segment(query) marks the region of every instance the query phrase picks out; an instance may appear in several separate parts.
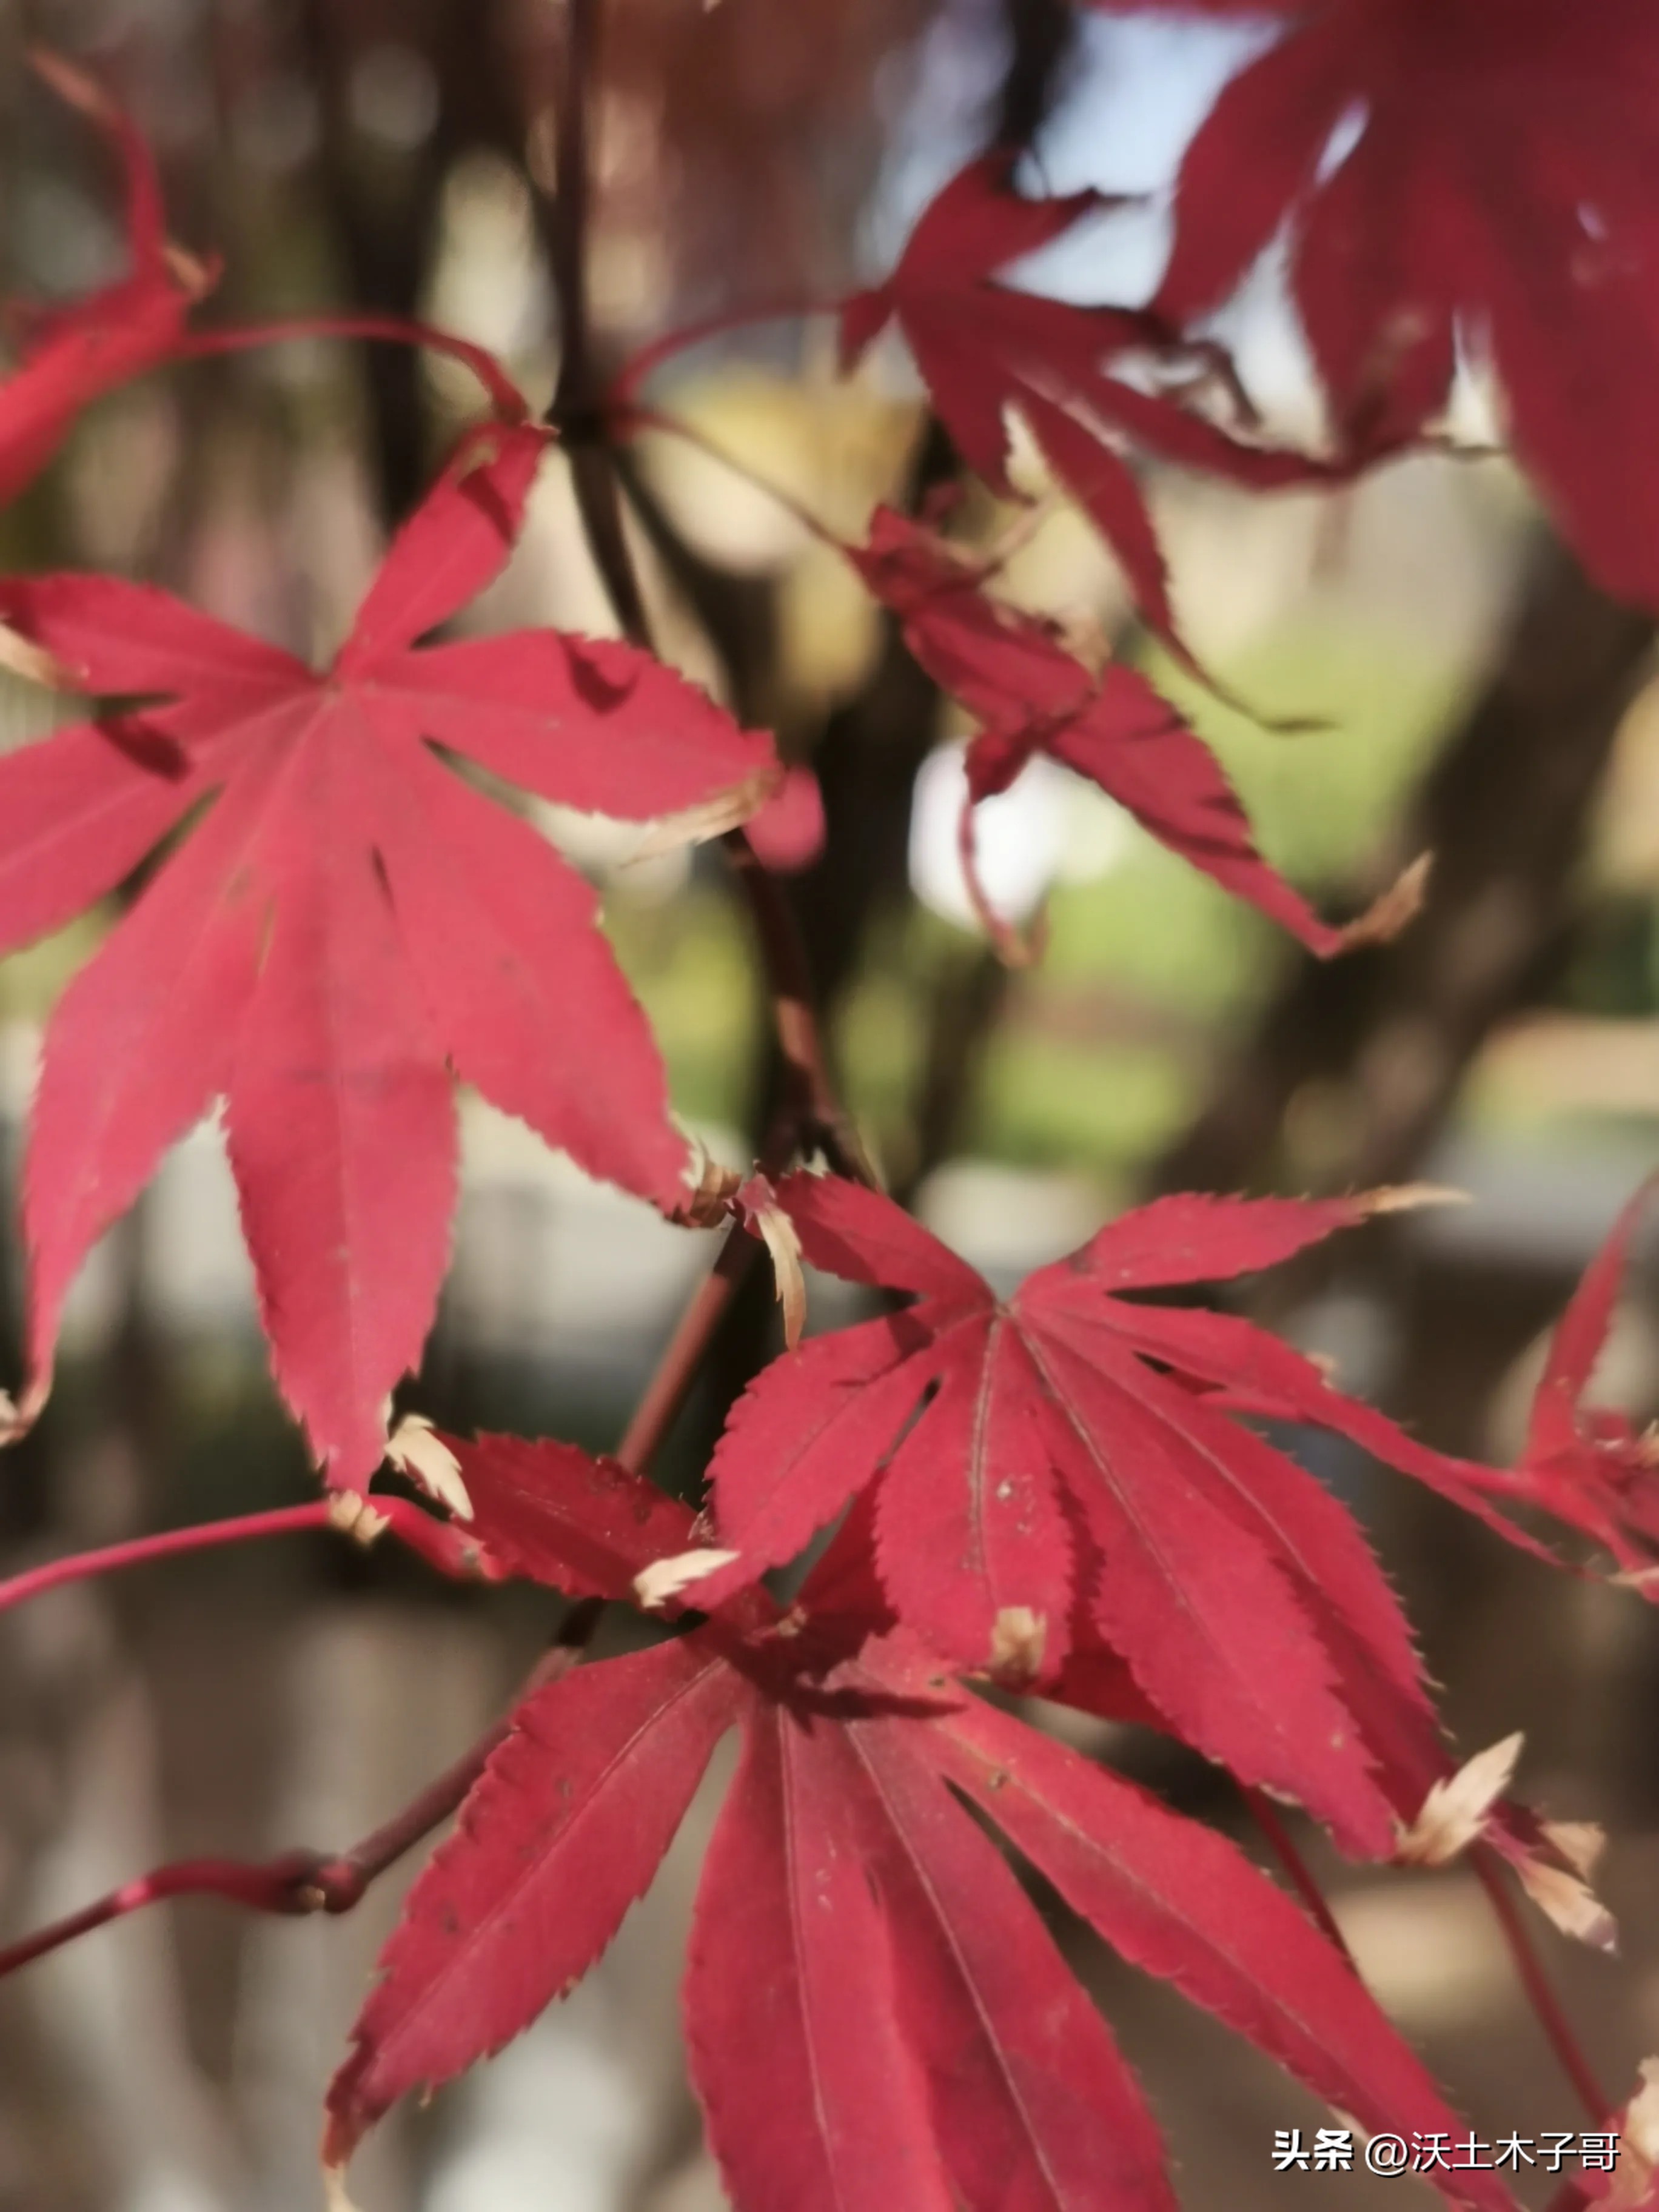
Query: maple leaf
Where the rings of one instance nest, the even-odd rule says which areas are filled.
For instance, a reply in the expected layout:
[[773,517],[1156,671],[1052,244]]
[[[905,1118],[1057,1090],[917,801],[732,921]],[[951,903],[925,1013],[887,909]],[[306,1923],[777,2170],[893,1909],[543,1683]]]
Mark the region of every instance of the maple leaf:
[[921,216],[887,282],[848,300],[841,313],[843,357],[855,362],[890,320],[898,322],[940,417],[967,464],[996,491],[1011,497],[1009,410],[1018,410],[1053,471],[1084,507],[1122,565],[1141,614],[1183,659],[1164,558],[1134,471],[1108,440],[1120,434],[1185,466],[1223,471],[1264,488],[1310,481],[1324,473],[1306,458],[1244,446],[1200,416],[1106,372],[1108,359],[1169,352],[1168,326],[1140,312],[1068,304],[997,281],[997,272],[1054,243],[1082,218],[1109,204],[1092,191],[1028,200],[1012,189],[1018,156],[1001,149],[973,160],[946,184]]
[[[515,2034],[592,1966],[655,1871],[721,1735],[737,1727],[743,1747],[697,1891],[685,1988],[688,2048],[712,2143],[739,2212],[823,2212],[878,2202],[945,2212],[1175,2212],[1159,2139],[1132,2075],[971,1805],[1127,1960],[1169,1980],[1365,2125],[1407,2131],[1450,2124],[1432,2085],[1340,1955],[1289,1899],[1225,1840],[961,1690],[908,1635],[877,1636],[845,1607],[863,1580],[840,1540],[784,1618],[758,1592],[744,1592],[694,1633],[535,1691],[410,1898],[329,2095],[325,2157],[337,2169],[375,2119],[410,2089],[446,2081]],[[570,1448],[489,1439],[458,1447],[483,1541],[562,1588],[623,1587],[654,1563],[657,1545],[692,1533],[689,1514],[619,1468],[580,1470]],[[1455,2200],[1498,2209],[1510,2202],[1492,2174],[1435,2174]]]
[[651,1032],[595,927],[595,894],[535,830],[441,764],[439,745],[546,799],[638,819],[699,808],[703,830],[737,820],[769,787],[770,750],[676,674],[629,646],[536,630],[416,649],[413,641],[480,589],[507,559],[544,447],[542,433],[519,426],[471,439],[395,540],[336,659],[321,673],[152,589],[100,577],[63,575],[0,582],[0,615],[94,691],[158,700],[70,727],[0,762],[0,944],[9,950],[58,927],[115,885],[191,811],[212,804],[64,997],[50,1024],[24,1170],[23,1214],[31,1260],[29,1411],[45,1396],[62,1299],[88,1244],[139,1191],[163,1149],[223,1096],[231,1158],[276,1376],[336,1483],[358,1483],[383,1452],[382,1401],[420,1351],[445,1263],[455,1176],[451,1070],[598,1175],[672,1207],[687,1162]]
[[55,91],[106,131],[119,155],[125,177],[125,233],[131,266],[129,274],[68,307],[30,313],[21,361],[0,386],[0,501],[15,497],[52,459],[82,410],[104,392],[166,360],[180,347],[189,311],[212,285],[216,271],[169,246],[159,183],[149,150],[130,120],[84,73],[57,57],[38,49],[30,55],[33,67]]
[[743,1577],[790,1558],[859,1491],[879,1480],[874,1519],[879,1574],[899,1618],[957,1662],[986,1668],[1014,1627],[1040,1678],[1064,1667],[1079,1593],[1099,1631],[1181,1736],[1251,1781],[1297,1797],[1356,1852],[1385,1854],[1428,1784],[1394,1807],[1371,1771],[1373,1754],[1338,1687],[1339,1658],[1318,1628],[1325,1610],[1360,1642],[1352,1666],[1364,1695],[1372,1677],[1417,1682],[1409,1636],[1357,1529],[1310,1474],[1230,1415],[1235,1410],[1333,1430],[1487,1518],[1507,1478],[1428,1451],[1380,1414],[1339,1394],[1314,1364],[1241,1318],[1128,1302],[1121,1291],[1219,1279],[1265,1267],[1413,1194],[1317,1201],[1166,1198],[1111,1224],[1071,1257],[1034,1272],[1009,1300],[886,1199],[833,1178],[795,1174],[777,1188],[809,1264],[865,1285],[919,1294],[915,1307],[806,1342],[766,1369],[733,1409],[710,1466],[718,1543],[740,1551],[740,1564],[710,1576],[694,1599],[714,1603]]
[[996,934],[998,924],[975,872],[969,820],[975,804],[1006,789],[1039,752],[1060,762],[1113,798],[1165,845],[1277,921],[1322,958],[1395,934],[1416,911],[1425,872],[1415,868],[1346,928],[1331,927],[1261,857],[1243,809],[1218,763],[1182,717],[1139,672],[1115,662],[1093,671],[1065,646],[1054,624],[994,600],[983,588],[984,569],[906,518],[884,507],[873,516],[868,544],[848,554],[872,592],[899,617],[908,650],[941,689],[967,708],[981,726],[967,747],[963,853],[975,905]]
[[1617,1409],[1586,1405],[1584,1399],[1607,1334],[1634,1234],[1655,1188],[1651,1178],[1629,1200],[1585,1272],[1553,1337],[1532,1406],[1518,1470],[1528,1498],[1550,1515],[1603,1545],[1633,1585],[1651,1598],[1659,1596],[1659,1438]]
[[1176,187],[1176,241],[1153,309],[1182,325],[1221,302],[1287,222],[1291,288],[1340,428],[1357,451],[1376,453],[1416,435],[1446,407],[1461,340],[1489,353],[1507,397],[1516,449],[1587,563],[1611,591],[1659,605],[1659,474],[1650,399],[1659,369],[1659,215],[1646,162],[1659,70],[1659,21],[1646,0],[1605,0],[1589,35],[1577,0],[1533,0],[1495,11],[1485,0],[1326,0],[1299,7],[1277,41],[1224,87],[1186,154]]

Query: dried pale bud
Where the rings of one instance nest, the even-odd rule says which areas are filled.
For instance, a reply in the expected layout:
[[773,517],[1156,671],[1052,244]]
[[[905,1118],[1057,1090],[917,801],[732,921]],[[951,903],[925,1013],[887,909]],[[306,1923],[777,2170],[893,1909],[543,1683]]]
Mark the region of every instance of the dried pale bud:
[[474,1512],[456,1456],[435,1433],[430,1421],[419,1414],[406,1414],[387,1440],[386,1458],[457,1518],[471,1521]]
[[1594,1822],[1544,1822],[1541,1831],[1558,1854],[1579,1875],[1587,1880],[1591,1876],[1604,1853],[1607,1841],[1606,1832]]
[[1380,1216],[1436,1206],[1466,1205],[1473,1202],[1470,1194],[1455,1188],[1423,1183],[1382,1187],[1363,1194],[1356,1200],[1369,1216]]
[[757,1175],[744,1186],[740,1198],[747,1224],[764,1241],[773,1264],[777,1299],[782,1310],[787,1345],[791,1351],[798,1345],[805,1326],[806,1300],[801,1245],[794,1223],[776,1200],[769,1180]]
[[763,805],[781,781],[782,770],[770,768],[757,771],[740,783],[708,800],[659,818],[648,825],[629,860],[630,863],[648,860],[691,843],[707,842],[738,827]]
[[699,1138],[686,1131],[689,1155],[681,1177],[690,1194],[677,1209],[677,1218],[692,1227],[707,1228],[717,1226],[730,1216],[732,1201],[742,1184],[742,1175],[716,1161]]
[[1611,1914],[1577,1874],[1529,1856],[1516,1863],[1515,1873],[1529,1898],[1562,1932],[1594,1948],[1611,1954],[1617,1950],[1617,1925]]
[[1046,1646],[1047,1625],[1045,1616],[1026,1606],[1004,1607],[997,1613],[993,1628],[990,1651],[990,1670],[1000,1680],[1013,1685],[1030,1682],[1041,1673]]
[[685,1589],[739,1557],[738,1552],[727,1549],[698,1548],[653,1562],[634,1578],[633,1589],[639,1603],[646,1611],[659,1609]]
[[1425,854],[1412,863],[1370,908],[1341,932],[1343,950],[1389,942],[1396,936],[1414,919],[1425,902],[1432,862],[1432,855]]
[[351,1490],[336,1493],[329,1501],[329,1519],[332,1526],[368,1548],[384,1533],[390,1524],[386,1517],[377,1510],[362,1493]]
[[44,648],[28,640],[4,623],[0,623],[0,669],[46,689],[72,693],[85,688],[68,668]]
[[1480,1837],[1492,1808],[1511,1782],[1525,1738],[1518,1732],[1473,1757],[1453,1775],[1432,1785],[1416,1819],[1400,1838],[1396,1856],[1404,1863],[1435,1866],[1446,1863]]

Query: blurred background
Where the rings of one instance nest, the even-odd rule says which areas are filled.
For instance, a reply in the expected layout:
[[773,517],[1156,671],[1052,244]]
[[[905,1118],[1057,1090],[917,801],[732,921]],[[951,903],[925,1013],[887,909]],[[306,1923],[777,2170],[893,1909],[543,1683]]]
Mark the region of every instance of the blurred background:
[[[610,0],[598,121],[594,313],[615,357],[675,326],[752,307],[761,318],[665,365],[651,395],[743,465],[656,434],[628,459],[630,526],[668,650],[822,780],[826,846],[790,879],[853,1109],[890,1185],[978,1265],[1011,1281],[1158,1188],[1334,1190],[1421,1176],[1469,1191],[1471,1207],[1377,1226],[1277,1279],[1253,1307],[1438,1445],[1501,1456],[1515,1450],[1548,1322],[1659,1146],[1659,716],[1648,624],[1592,590],[1501,460],[1412,459],[1340,495],[1252,497],[1163,471],[1148,483],[1189,638],[1233,690],[1298,736],[1217,706],[1136,634],[1113,562],[1079,518],[1053,501],[1006,573],[1010,591],[1140,659],[1191,713],[1245,793],[1268,856],[1333,913],[1353,911],[1421,850],[1437,855],[1430,907],[1401,943],[1322,969],[1061,770],[1030,769],[981,830],[993,894],[1048,933],[1043,963],[1011,975],[972,929],[952,854],[958,727],[839,562],[755,477],[855,538],[877,500],[912,501],[955,472],[899,349],[839,380],[830,323],[803,312],[884,272],[919,208],[963,158],[997,136],[1030,146],[1034,179],[1132,196],[1030,278],[1077,298],[1135,301],[1156,282],[1180,145],[1259,29],[1081,15],[1050,0]],[[559,0],[10,0],[0,8],[0,297],[68,300],[119,271],[118,185],[103,147],[24,67],[33,38],[99,71],[157,149],[177,240],[226,260],[210,321],[352,307],[420,313],[498,349],[539,404],[557,369],[546,256]],[[64,1911],[163,1857],[346,1844],[379,1823],[485,1726],[550,1632],[555,1601],[529,1592],[456,1593],[403,1560],[314,1539],[151,1568],[0,1617],[0,1937]],[[392,1878],[345,1922],[247,1923],[201,1904],[129,1921],[0,1988],[0,2212],[283,2212],[315,2203],[319,2098],[398,1902]],[[0,566],[98,565],[167,584],[228,620],[313,654],[332,649],[382,544],[472,404],[466,380],[426,356],[307,341],[156,376],[100,404],[46,478],[0,516]],[[86,1268],[50,1413],[0,1468],[0,1576],[63,1551],[312,1495],[303,1453],[268,1381],[221,1142],[197,1131]],[[1613,1828],[1603,1889],[1626,1933],[1619,1966],[1537,1934],[1617,2100],[1659,2039],[1659,1787],[1650,1737],[1659,1640],[1639,1599],[1550,1574],[1328,1443],[1309,1456],[1369,1523],[1408,1602],[1464,1753],[1524,1727],[1523,1789],[1552,1814]],[[381,2130],[353,2183],[369,2212],[717,2212],[677,2044],[674,1977],[714,1790],[591,1982],[494,2066]],[[455,1260],[414,1405],[444,1420],[613,1443],[711,1243],[595,1185],[471,1097]],[[659,1033],[680,1110],[719,1156],[746,1162],[775,1078],[744,912],[714,854],[637,862],[599,824],[543,810],[544,828],[605,886],[607,927]],[[1468,1877],[1346,1871],[1321,1858],[1362,1963],[1484,2136],[1578,2126]],[[1188,2206],[1413,2201],[1416,2183],[1270,2173],[1272,2130],[1324,2118],[1263,2063],[1071,1935],[1170,2136]],[[612,628],[555,460],[514,565],[469,621]],[[112,911],[0,965],[0,1131],[14,1171],[43,1020]],[[1318,409],[1271,264],[1219,326],[1269,420],[1311,434]],[[693,1483],[726,1402],[773,1346],[769,1293],[740,1303],[672,1442],[669,1478]],[[1643,1416],[1659,1408],[1659,1317],[1638,1267],[1603,1364],[1606,1394]],[[1086,1737],[1204,1816],[1244,1828],[1228,1788],[1149,1739]],[[40,735],[54,702],[0,674],[0,739]],[[0,1278],[0,1357],[16,1360],[16,1255]],[[990,539],[1011,518],[970,492],[957,522]],[[854,1311],[841,1285],[813,1284],[814,1326]]]

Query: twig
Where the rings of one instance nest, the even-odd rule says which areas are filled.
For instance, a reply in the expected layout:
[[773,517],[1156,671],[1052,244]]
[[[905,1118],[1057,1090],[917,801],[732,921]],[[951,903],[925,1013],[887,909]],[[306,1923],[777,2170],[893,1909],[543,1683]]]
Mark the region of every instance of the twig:
[[482,385],[496,411],[508,420],[523,421],[529,411],[523,396],[491,353],[471,342],[416,319],[388,315],[329,313],[210,330],[189,336],[175,349],[173,358],[185,360],[212,357],[286,342],[319,337],[385,342],[430,349],[465,366]]
[[622,427],[630,433],[648,430],[677,440],[739,477],[786,513],[810,536],[844,556],[851,551],[845,539],[787,490],[688,421],[655,408],[643,407],[631,410]]
[[[510,1717],[499,1722],[394,1816],[344,1853],[327,1854],[299,1848],[263,1863],[210,1858],[178,1862],[159,1868],[0,1952],[0,1979],[91,1931],[158,1902],[188,1896],[216,1897],[252,1911],[289,1917],[343,1913],[353,1909],[375,1880],[456,1810],[513,1726]],[[580,1662],[603,1610],[602,1601],[590,1599],[571,1608],[555,1643],[526,1681],[521,1698],[563,1676]]]
[[743,1227],[732,1227],[710,1270],[691,1298],[633,1415],[615,1457],[634,1472],[645,1472],[688,1395],[707,1348],[763,1248]]
[[1487,1846],[1477,1845],[1469,1855],[1473,1868],[1487,1896],[1533,2010],[1560,2065],[1589,2116],[1600,2126],[1615,2109],[1599,2083],[1538,1957],[1528,1930],[1497,1861]]
[[1243,1786],[1243,1795],[1261,1832],[1317,1926],[1358,1974],[1358,1963],[1317,1881],[1272,1802],[1260,1790]]
[[804,1147],[820,1151],[837,1174],[873,1186],[878,1178],[843,1112],[829,1072],[800,931],[785,891],[758,859],[744,831],[733,830],[720,841],[748,901],[770,988],[773,1018],[785,1073],[785,1107]]
[[[163,1559],[268,1537],[349,1526],[339,1518],[343,1504],[352,1502],[349,1492],[334,1498],[143,1536],[46,1562],[0,1582],[0,1613],[57,1588]],[[455,1580],[488,1580],[500,1577],[463,1528],[433,1516],[410,1501],[392,1495],[358,1500],[367,1516],[366,1528],[357,1531],[361,1541],[386,1529],[439,1571]]]
[[769,323],[839,316],[845,303],[843,298],[828,301],[812,297],[780,297],[738,308],[720,311],[668,331],[644,344],[625,362],[611,381],[606,404],[614,423],[621,429],[637,418],[635,395],[654,371],[676,356],[696,345],[735,331]]
[[[569,450],[574,493],[592,560],[625,637],[643,650],[654,650],[651,626],[632,552],[627,542],[602,401],[594,386],[586,283],[590,189],[587,159],[588,88],[598,44],[600,0],[570,0],[568,40],[558,113],[552,270],[561,321],[562,350],[560,375],[550,416]],[[787,1105],[800,1143],[822,1151],[837,1171],[871,1182],[874,1175],[843,1115],[828,1073],[800,933],[786,897],[740,830],[720,840],[750,904],[771,991],[775,1024],[788,1078]]]
[[330,1526],[330,1502],[321,1501],[145,1536],[50,1561],[0,1582],[0,1613],[56,1588],[163,1558],[220,1546]]

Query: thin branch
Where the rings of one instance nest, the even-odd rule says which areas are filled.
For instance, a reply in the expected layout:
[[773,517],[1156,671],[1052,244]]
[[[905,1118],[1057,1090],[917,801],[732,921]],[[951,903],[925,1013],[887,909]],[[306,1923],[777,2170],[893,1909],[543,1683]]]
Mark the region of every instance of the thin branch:
[[[456,1811],[513,1727],[510,1717],[496,1723],[398,1814],[344,1853],[329,1854],[298,1848],[262,1863],[209,1858],[177,1862],[154,1870],[0,1952],[0,1979],[90,1932],[155,1903],[190,1896],[213,1897],[257,1911],[289,1917],[343,1913],[354,1908],[376,1879]],[[520,1700],[571,1671],[584,1655],[603,1611],[602,1601],[589,1600],[571,1607],[556,1640],[524,1686]]]
[[323,337],[399,343],[437,351],[466,367],[479,381],[497,412],[508,420],[523,421],[529,412],[524,397],[494,356],[483,347],[417,319],[377,314],[328,313],[210,330],[190,336],[176,349],[173,358],[186,360],[212,357],[291,341]]
[[1259,1790],[1244,1786],[1242,1791],[1254,1820],[1308,1911],[1323,1933],[1358,1974],[1360,1970],[1350,1948],[1316,1880],[1271,1800]]
[[687,1306],[633,1415],[615,1456],[623,1465],[639,1474],[647,1470],[689,1393],[708,1345],[762,1249],[757,1241],[739,1225],[729,1230],[715,1261]]
[[878,1179],[855,1133],[843,1112],[828,1067],[805,948],[794,912],[783,889],[759,860],[744,831],[733,830],[720,841],[749,903],[770,988],[773,1017],[785,1074],[785,1109],[805,1149],[819,1151],[838,1175],[873,1186]]
[[[588,89],[597,50],[601,0],[569,0],[568,43],[557,121],[556,189],[552,262],[564,343],[558,385],[550,414],[569,452],[574,495],[592,556],[625,637],[643,650],[655,650],[636,566],[625,536],[619,490],[603,412],[592,383],[591,338],[586,293],[586,233],[592,207],[587,159]],[[739,830],[720,840],[750,907],[771,990],[775,1024],[788,1075],[787,1107],[801,1144],[822,1152],[838,1172],[870,1182],[874,1176],[841,1109],[829,1072],[812,998],[805,949],[789,901]]]
[[0,1582],[0,1613],[57,1588],[164,1558],[270,1536],[328,1528],[332,1508],[327,1500],[319,1501],[141,1537],[48,1562]]
[[1498,1861],[1486,1846],[1478,1846],[1469,1854],[1474,1870],[1485,1889],[1530,2005],[1561,2067],[1591,2118],[1600,2126],[1605,2124],[1615,2108],[1600,2085],[1537,1955],[1529,1932]]
[[672,329],[647,342],[625,361],[611,381],[606,404],[613,422],[621,430],[636,417],[635,394],[658,368],[688,349],[736,331],[772,323],[840,316],[845,301],[780,297],[738,308],[720,311]]
[[[587,301],[587,269],[591,208],[589,130],[592,86],[598,58],[602,0],[565,0],[565,44],[561,63],[555,126],[555,204],[550,245],[550,271],[560,323],[560,369],[550,418],[564,428],[570,414],[595,414]],[[599,426],[595,421],[586,434],[596,437]]]
[[434,1568],[453,1580],[491,1580],[500,1577],[464,1528],[430,1515],[406,1498],[384,1495],[361,1499],[362,1518],[355,1532],[340,1516],[351,1494],[343,1493],[330,1498],[143,1536],[49,1561],[0,1582],[0,1613],[58,1588],[165,1559],[269,1537],[331,1528],[356,1534],[361,1542],[387,1530]]
[[985,932],[998,958],[1007,967],[1018,969],[1031,966],[1040,959],[1046,932],[1041,915],[1029,939],[996,909],[984,886],[978,866],[975,801],[970,793],[965,791],[958,814],[957,833],[957,857],[971,909]]
[[649,430],[679,441],[738,476],[789,516],[811,537],[846,556],[852,550],[845,539],[789,492],[716,440],[683,418],[653,407],[633,409],[626,418],[625,428],[629,434]]

